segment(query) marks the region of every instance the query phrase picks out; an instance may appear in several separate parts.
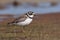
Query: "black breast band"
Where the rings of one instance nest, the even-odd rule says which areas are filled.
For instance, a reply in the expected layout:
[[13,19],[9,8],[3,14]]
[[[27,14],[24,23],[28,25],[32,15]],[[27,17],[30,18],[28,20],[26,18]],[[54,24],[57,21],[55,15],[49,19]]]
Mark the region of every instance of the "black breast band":
[[31,17],[30,17],[27,15],[30,19],[34,19]]

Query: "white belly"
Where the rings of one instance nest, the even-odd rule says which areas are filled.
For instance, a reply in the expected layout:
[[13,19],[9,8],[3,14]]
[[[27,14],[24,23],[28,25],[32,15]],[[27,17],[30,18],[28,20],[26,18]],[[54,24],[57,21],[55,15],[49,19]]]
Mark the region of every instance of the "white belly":
[[27,25],[31,23],[32,21],[33,20],[29,18],[28,17],[25,21],[17,23],[17,25]]

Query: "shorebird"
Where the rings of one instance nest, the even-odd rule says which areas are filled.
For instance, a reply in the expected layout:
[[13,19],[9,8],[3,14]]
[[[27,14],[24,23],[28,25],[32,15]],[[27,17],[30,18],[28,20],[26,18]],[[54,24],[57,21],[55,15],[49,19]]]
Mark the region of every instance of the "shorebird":
[[25,17],[21,18],[21,17],[16,18],[13,22],[7,23],[10,24],[20,25],[24,26],[25,25],[29,25],[32,21],[35,13],[31,11],[30,11],[26,13],[25,12]]

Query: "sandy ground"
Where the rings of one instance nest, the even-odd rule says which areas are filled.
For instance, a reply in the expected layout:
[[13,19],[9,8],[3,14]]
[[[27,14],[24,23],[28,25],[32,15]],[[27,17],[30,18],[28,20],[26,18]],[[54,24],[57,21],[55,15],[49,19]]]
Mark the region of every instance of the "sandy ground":
[[60,13],[54,13],[56,14],[52,13],[54,14],[50,13],[52,14],[40,14],[36,16],[35,16],[33,21],[30,25],[26,26],[22,26],[14,25],[0,25],[0,40],[60,40]]

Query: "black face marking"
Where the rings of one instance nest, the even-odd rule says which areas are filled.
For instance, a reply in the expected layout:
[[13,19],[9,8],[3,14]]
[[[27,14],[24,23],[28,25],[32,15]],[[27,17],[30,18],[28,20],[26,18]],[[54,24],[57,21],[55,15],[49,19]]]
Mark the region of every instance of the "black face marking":
[[33,12],[31,11],[28,12],[29,15],[33,15]]
[[30,11],[27,13],[24,14],[28,16],[26,17],[29,17],[31,19],[33,18],[28,15],[33,15],[34,12]]
[[28,16],[33,14],[30,14],[28,15],[26,12],[25,16],[26,15],[31,19],[33,18]]
[[32,15],[32,13],[28,14],[31,15]]

